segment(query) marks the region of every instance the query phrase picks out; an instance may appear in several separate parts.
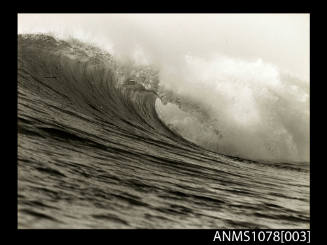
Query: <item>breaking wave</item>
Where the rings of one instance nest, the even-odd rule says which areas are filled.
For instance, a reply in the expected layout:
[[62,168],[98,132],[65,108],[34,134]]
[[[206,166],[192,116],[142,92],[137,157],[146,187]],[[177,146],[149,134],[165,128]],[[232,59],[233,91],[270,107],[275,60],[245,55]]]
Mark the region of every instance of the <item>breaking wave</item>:
[[294,160],[308,159],[306,132],[309,112],[302,109],[308,106],[306,87],[299,81],[290,77],[282,77],[275,68],[260,61],[248,62],[221,57],[208,61],[193,57],[186,57],[184,68],[177,72],[142,64],[122,62],[100,49],[74,39],[64,41],[48,35],[25,34],[18,36],[18,105],[19,227],[26,227],[139,227],[176,228],[212,227],[308,227],[309,203],[308,163],[287,163],[244,160],[248,158],[269,160],[279,158]]

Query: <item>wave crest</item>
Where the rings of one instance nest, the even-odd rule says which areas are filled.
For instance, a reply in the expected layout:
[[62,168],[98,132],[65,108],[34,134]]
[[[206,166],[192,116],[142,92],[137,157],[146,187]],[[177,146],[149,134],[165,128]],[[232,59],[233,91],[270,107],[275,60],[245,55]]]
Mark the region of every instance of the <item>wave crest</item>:
[[[309,104],[308,87],[305,82],[280,72],[277,68],[260,60],[252,61],[245,61],[222,56],[209,60],[188,56],[175,67],[157,67],[149,65],[138,64],[136,59],[132,62],[118,61],[110,54],[94,46],[72,39],[64,41],[48,35],[19,35],[19,53],[25,60],[18,58],[20,71],[31,70],[35,74],[45,74],[37,81],[46,81],[45,87],[56,92],[57,101],[82,113],[94,115],[112,123],[121,128],[128,128],[138,136],[154,138],[159,135],[171,141],[177,139],[187,145],[194,143],[214,152],[255,160],[309,161]],[[39,88],[37,82],[25,86]],[[42,63],[42,67],[32,65]],[[24,70],[24,65],[31,66]]]

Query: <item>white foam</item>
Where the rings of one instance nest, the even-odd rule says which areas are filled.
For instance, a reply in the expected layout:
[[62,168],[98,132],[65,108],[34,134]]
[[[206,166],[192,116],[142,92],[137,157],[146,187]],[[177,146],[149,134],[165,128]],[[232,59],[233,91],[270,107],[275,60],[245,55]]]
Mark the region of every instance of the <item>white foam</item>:
[[[174,129],[190,140],[209,149],[228,154],[254,159],[277,160],[309,161],[309,91],[308,86],[303,86],[304,82],[287,76],[282,76],[277,67],[271,64],[266,63],[259,59],[254,61],[236,59],[219,55],[210,60],[189,56],[185,57],[184,67],[179,67],[173,72],[162,74],[161,93],[165,94],[168,90],[171,103],[175,103],[178,96],[180,106],[165,105],[157,101],[156,106],[160,116],[166,122]],[[199,105],[200,109],[190,109],[195,105]],[[174,80],[178,76],[178,83]],[[191,100],[193,105],[189,105]]]

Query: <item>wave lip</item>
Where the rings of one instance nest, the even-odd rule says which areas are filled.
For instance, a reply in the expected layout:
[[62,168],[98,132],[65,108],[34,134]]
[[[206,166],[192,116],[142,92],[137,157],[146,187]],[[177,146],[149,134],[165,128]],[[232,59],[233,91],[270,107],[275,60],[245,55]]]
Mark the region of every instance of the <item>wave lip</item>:
[[141,78],[135,75],[142,73],[139,67],[125,66],[116,62],[111,55],[74,40],[63,41],[47,35],[18,35],[18,224],[19,228],[169,228],[257,227],[266,228],[309,227],[309,191],[308,172],[295,169],[283,169],[268,164],[229,157],[205,149],[185,139],[171,129],[158,117],[155,104],[160,93],[155,88],[141,82]]

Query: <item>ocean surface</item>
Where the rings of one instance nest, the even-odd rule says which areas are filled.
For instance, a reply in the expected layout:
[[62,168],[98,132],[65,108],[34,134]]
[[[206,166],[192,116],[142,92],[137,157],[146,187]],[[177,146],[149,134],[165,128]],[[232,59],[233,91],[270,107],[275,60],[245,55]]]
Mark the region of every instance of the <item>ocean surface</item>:
[[95,47],[76,41],[60,40],[48,35],[25,35],[18,35],[18,224],[18,228],[121,228],[125,229],[146,228],[201,228],[309,228],[309,163],[293,162],[261,162],[223,155],[191,142],[169,128],[158,115],[155,106],[156,100],[160,100],[155,86],[146,86],[135,79],[131,79],[111,55]]

